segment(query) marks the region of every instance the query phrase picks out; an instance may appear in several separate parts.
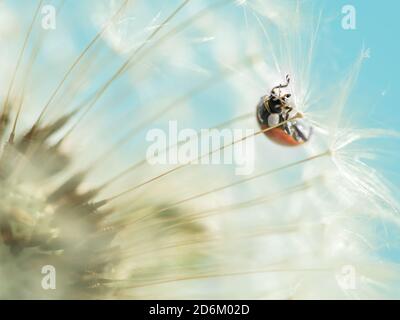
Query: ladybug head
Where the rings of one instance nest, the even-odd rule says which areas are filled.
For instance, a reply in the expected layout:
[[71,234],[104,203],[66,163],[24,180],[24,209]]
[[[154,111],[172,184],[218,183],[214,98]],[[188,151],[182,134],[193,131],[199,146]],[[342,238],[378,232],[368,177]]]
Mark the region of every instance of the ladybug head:
[[291,96],[291,94],[285,94],[283,95],[277,97],[277,98],[279,101],[279,103],[283,109],[285,109],[289,108],[289,99]]

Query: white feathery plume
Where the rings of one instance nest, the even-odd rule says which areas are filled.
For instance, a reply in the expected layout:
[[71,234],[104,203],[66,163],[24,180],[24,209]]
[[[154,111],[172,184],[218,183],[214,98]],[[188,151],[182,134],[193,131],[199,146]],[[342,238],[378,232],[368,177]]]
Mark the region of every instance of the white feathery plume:
[[[398,226],[398,203],[389,185],[368,162],[379,151],[361,144],[366,139],[397,138],[399,133],[386,130],[355,129],[348,120],[348,99],[365,55],[359,59],[344,81],[329,84],[329,88],[316,88],[318,73],[313,64],[318,31],[323,22],[322,13],[304,19],[301,2],[243,1],[196,2],[185,0],[171,4],[124,1],[89,2],[86,7],[74,4],[83,14],[90,10],[90,18],[79,26],[95,29],[94,34],[82,47],[79,42],[71,44],[72,56],[65,54],[66,62],[54,76],[39,77],[35,65],[51,67],[60,63],[46,58],[39,45],[51,47],[51,34],[37,32],[37,11],[43,4],[37,0],[23,26],[28,30],[28,45],[22,51],[20,65],[12,54],[7,60],[15,69],[15,80],[7,87],[0,86],[2,111],[2,150],[0,160],[0,276],[2,298],[95,299],[142,298],[246,298],[269,299],[362,298],[396,297],[397,267],[380,250],[383,238],[391,246],[391,231]],[[248,176],[234,176],[232,166],[170,165],[149,166],[146,160],[145,132],[153,128],[167,129],[169,120],[178,120],[183,126],[198,130],[205,127],[255,128],[255,143],[255,171]],[[290,73],[293,103],[315,126],[314,137],[303,147],[291,149],[274,145],[260,132],[255,119],[255,108],[259,98],[284,79]],[[54,266],[57,273],[57,290],[43,290],[41,268],[46,265]],[[13,79],[13,68],[6,64],[2,77],[7,85]],[[20,17],[24,14],[7,2],[0,5]],[[68,22],[68,4],[58,4],[67,16],[58,25]],[[0,26],[0,34],[9,35],[9,22],[6,27]],[[229,141],[221,149],[228,149],[240,141]],[[18,45],[27,36],[21,30]],[[65,39],[75,40],[73,30]],[[238,24],[237,14],[243,14],[244,19]],[[50,86],[39,86],[37,78]],[[3,41],[12,42],[9,36]]]

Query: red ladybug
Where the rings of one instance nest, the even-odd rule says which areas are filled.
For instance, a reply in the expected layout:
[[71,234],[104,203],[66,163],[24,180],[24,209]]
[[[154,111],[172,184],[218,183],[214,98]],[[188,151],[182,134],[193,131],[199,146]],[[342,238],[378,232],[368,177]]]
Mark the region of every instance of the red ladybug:
[[[281,145],[290,146],[298,146],[308,141],[312,135],[313,129],[305,120],[300,113],[295,111],[293,107],[290,106],[288,101],[291,95],[287,93],[282,95],[280,89],[288,87],[290,80],[288,74],[286,77],[286,84],[281,84],[273,88],[269,96],[263,96],[257,106],[257,119],[262,130],[266,130],[264,134],[273,141]],[[281,125],[276,126],[283,122],[286,122]],[[272,129],[267,130],[266,129],[273,127]]]

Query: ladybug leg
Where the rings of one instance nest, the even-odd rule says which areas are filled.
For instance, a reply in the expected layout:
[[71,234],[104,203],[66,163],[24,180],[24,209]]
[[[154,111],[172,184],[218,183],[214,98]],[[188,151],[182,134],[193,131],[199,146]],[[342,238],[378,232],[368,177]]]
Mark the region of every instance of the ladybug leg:
[[283,121],[288,121],[289,117],[289,116],[288,112],[285,112],[283,117]]
[[282,127],[286,134],[287,134],[294,137],[296,141],[299,141],[299,137],[300,138],[296,130],[296,128],[294,124],[290,121],[290,112],[294,109],[291,107],[287,107],[287,108],[283,114],[282,112],[282,121],[286,121],[287,122],[283,124]]
[[293,107],[287,107],[285,114],[286,118],[285,117],[285,121],[288,121],[290,116],[290,114],[293,110]]
[[291,123],[285,123],[283,126],[283,131],[284,129],[285,133],[291,136],[293,135],[293,129]]
[[297,141],[305,141],[309,140],[307,138],[300,129],[296,123],[295,123],[294,127],[295,135],[296,136],[294,136]]
[[[292,130],[290,122],[287,122],[282,125],[283,132],[284,131],[286,134],[291,135],[292,135]],[[280,122],[282,122],[287,121],[287,117],[288,117],[286,113],[282,113],[280,117]]]
[[[290,108],[287,109],[281,114],[282,122],[287,122],[288,121],[290,116],[290,112],[291,112],[293,108],[288,107]],[[286,124],[288,123],[284,123]]]

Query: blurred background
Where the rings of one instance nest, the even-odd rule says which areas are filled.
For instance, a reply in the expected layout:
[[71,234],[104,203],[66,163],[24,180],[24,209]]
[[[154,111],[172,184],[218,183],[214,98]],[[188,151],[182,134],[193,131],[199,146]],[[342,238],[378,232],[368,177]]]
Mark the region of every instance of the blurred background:
[[[188,128],[197,130],[219,126],[259,129],[254,113],[258,101],[289,74],[292,80],[289,88],[296,105],[316,126],[314,137],[306,146],[291,148],[276,145],[263,135],[256,136],[255,174],[312,156],[326,150],[342,129],[355,130],[383,129],[388,137],[357,142],[350,159],[356,164],[368,149],[350,191],[339,183],[312,187],[308,194],[294,194],[256,208],[243,208],[239,214],[210,218],[211,229],[222,235],[232,236],[244,231],[255,232],[256,227],[305,223],[293,233],[284,231],[267,239],[261,238],[227,244],[218,260],[243,270],[254,270],[276,258],[287,259],[287,267],[325,266],[338,257],[345,260],[333,266],[334,270],[354,254],[355,247],[396,269],[400,257],[396,207],[399,197],[398,188],[400,181],[398,140],[400,117],[397,101],[400,46],[397,40],[399,2],[394,0],[372,1],[285,0],[189,1],[173,0],[135,1],[107,0],[63,1],[42,1],[57,11],[55,29],[36,28],[26,46],[38,55],[30,70],[26,83],[24,112],[17,130],[20,134],[32,125],[59,82],[86,46],[100,34],[100,39],[91,48],[54,98],[44,118],[47,123],[72,110],[78,110],[78,123],[63,145],[63,150],[75,155],[70,173],[92,165],[93,159],[103,159],[85,181],[84,187],[96,186],[143,159],[150,143],[145,138],[150,129],[160,128],[168,132],[168,121],[176,120],[180,129]],[[227,206],[259,196],[284,192],[294,185],[307,183],[321,173],[338,170],[328,159],[320,164],[309,163],[220,192],[211,193],[207,199],[196,199],[188,210]],[[144,202],[177,200],[242,179],[234,174],[234,166],[191,166],[138,192],[136,200]],[[20,48],[39,1],[0,1],[0,97],[4,100]],[[106,195],[114,195],[167,170],[168,166],[147,166],[142,170],[131,171],[108,189]],[[270,284],[256,296],[270,297],[268,290],[292,282],[292,278],[277,278],[255,275],[250,279],[235,279],[234,284],[256,287],[261,280]],[[393,201],[381,211],[368,205],[368,191],[349,200],[357,191],[357,182],[369,178],[367,186],[381,198]],[[356,219],[341,225],[334,225],[325,235],[322,226],[308,228],[310,223],[325,222],[344,210],[340,205],[355,212]],[[300,293],[311,296],[320,289],[317,275],[304,275],[306,285]],[[354,8],[355,29],[343,29],[344,7]],[[393,298],[398,294],[395,279],[386,283]],[[387,188],[374,184],[375,172],[384,178]],[[362,169],[365,163],[373,168],[366,175]],[[204,286],[220,290],[220,282]],[[54,142],[72,127],[67,128],[54,137]],[[271,297],[287,297],[287,290],[280,296],[278,290]],[[351,241],[341,234],[350,229]],[[237,250],[243,252],[243,256],[229,255]],[[49,14],[41,11],[38,22]],[[117,73],[117,77],[111,83],[106,82]],[[117,72],[128,61],[127,69]],[[15,89],[12,96],[19,97],[20,93]],[[187,2],[175,16],[174,11]],[[306,258],[296,255],[304,251]],[[242,297],[238,291],[233,296]]]

